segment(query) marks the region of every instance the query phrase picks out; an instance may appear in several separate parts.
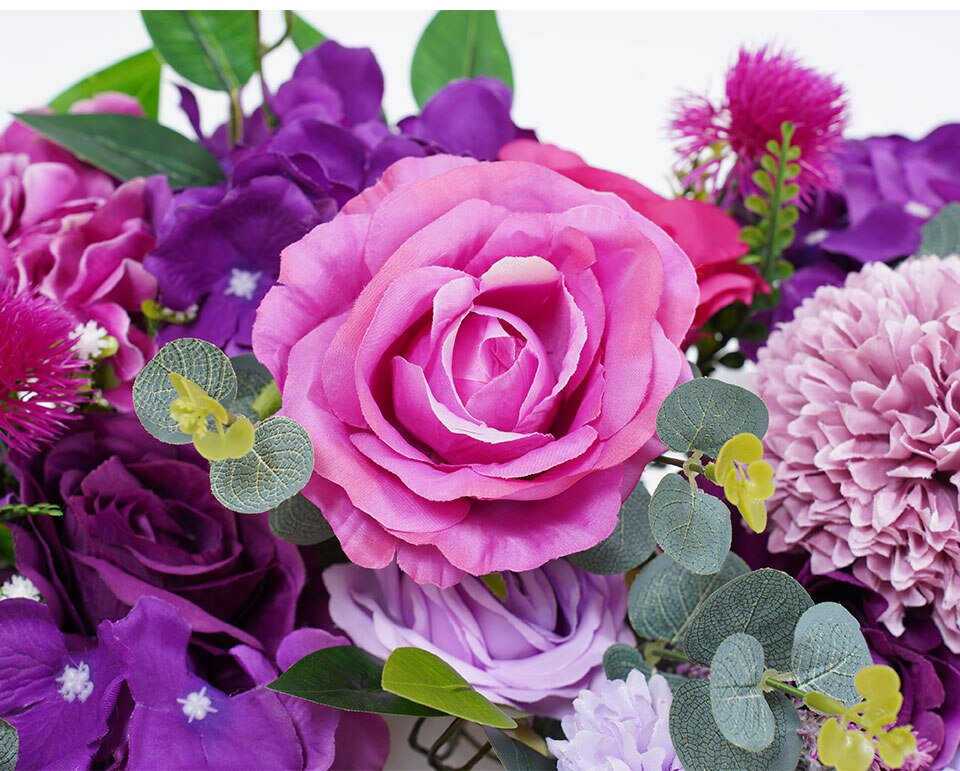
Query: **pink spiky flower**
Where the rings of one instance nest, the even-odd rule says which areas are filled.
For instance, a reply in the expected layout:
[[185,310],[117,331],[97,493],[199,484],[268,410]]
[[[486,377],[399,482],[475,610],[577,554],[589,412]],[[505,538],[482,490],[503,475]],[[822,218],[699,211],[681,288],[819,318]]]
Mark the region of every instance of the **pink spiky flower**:
[[678,100],[671,129],[678,142],[678,150],[689,162],[702,164],[700,173],[717,177],[723,159],[732,151],[736,159],[728,179],[747,186],[750,175],[757,167],[769,140],[780,141],[782,124],[788,120],[797,127],[792,143],[801,149],[801,174],[797,181],[805,197],[817,189],[834,187],[837,175],[834,159],[839,148],[847,118],[847,104],[843,86],[831,77],[805,66],[789,52],[776,52],[764,47],[753,53],[741,48],[737,61],[727,73],[724,103],[716,106],[703,96],[688,95]]
[[87,363],[77,355],[70,335],[76,323],[48,298],[26,292],[17,293],[11,285],[0,286],[0,442],[17,451],[30,452],[56,437],[74,414],[73,410],[85,399],[84,391],[88,381],[81,374]]

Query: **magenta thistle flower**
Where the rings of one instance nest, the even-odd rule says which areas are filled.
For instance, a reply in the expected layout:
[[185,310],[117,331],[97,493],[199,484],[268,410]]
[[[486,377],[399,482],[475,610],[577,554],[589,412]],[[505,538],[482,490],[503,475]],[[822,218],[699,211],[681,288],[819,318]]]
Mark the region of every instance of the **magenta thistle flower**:
[[31,451],[57,436],[67,420],[73,417],[72,411],[83,399],[86,380],[79,374],[86,364],[77,354],[70,336],[75,323],[49,299],[26,292],[16,293],[11,285],[0,287],[0,441],[18,451]]
[[796,57],[786,52],[775,53],[765,46],[754,53],[741,48],[738,60],[727,73],[724,103],[716,106],[703,96],[688,95],[678,101],[671,129],[678,142],[678,149],[689,161],[707,165],[702,171],[716,176],[722,159],[731,151],[737,157],[729,178],[745,184],[764,153],[769,140],[780,141],[782,124],[788,120],[797,127],[792,143],[801,149],[801,174],[797,181],[805,195],[821,188],[833,188],[837,176],[833,160],[841,142],[847,116],[847,106],[843,86],[829,76],[802,65]]

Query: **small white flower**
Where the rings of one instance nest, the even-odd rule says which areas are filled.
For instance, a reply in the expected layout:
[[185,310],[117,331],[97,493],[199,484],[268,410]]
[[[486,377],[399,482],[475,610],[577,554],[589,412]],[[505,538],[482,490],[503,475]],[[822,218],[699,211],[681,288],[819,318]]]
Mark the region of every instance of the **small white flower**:
[[933,214],[932,209],[919,201],[912,200],[903,205],[903,209],[908,214],[923,219],[930,218]]
[[70,339],[75,341],[74,348],[80,357],[88,359],[95,359],[111,347],[111,341],[107,339],[108,335],[107,330],[100,326],[94,320],[90,320],[85,323],[78,324],[76,328],[69,334]]
[[230,283],[225,291],[225,295],[230,295],[247,300],[252,300],[262,274],[261,271],[254,272],[233,268],[231,271]]
[[211,699],[206,694],[206,688],[204,685],[199,692],[192,692],[188,694],[186,698],[178,698],[177,702],[182,705],[182,712],[189,718],[188,723],[192,723],[194,719],[203,720],[210,713],[216,713],[219,711],[213,707]]
[[85,662],[80,662],[79,667],[66,666],[62,675],[55,680],[61,685],[58,692],[68,703],[78,700],[82,703],[86,701],[94,690],[94,683],[90,679],[90,668]]
[[39,590],[31,580],[24,576],[15,574],[0,586],[0,601],[17,598],[24,598],[39,602],[41,601],[41,596]]
[[829,236],[829,232],[824,229],[819,229],[810,232],[804,239],[804,243],[810,246],[814,246],[822,242]]

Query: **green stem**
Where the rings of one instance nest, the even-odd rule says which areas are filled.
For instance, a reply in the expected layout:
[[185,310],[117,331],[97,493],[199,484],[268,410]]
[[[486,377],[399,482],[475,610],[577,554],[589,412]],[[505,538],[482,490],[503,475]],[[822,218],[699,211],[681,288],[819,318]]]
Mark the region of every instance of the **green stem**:
[[257,71],[261,86],[262,100],[262,105],[265,121],[269,127],[274,128],[278,125],[278,119],[269,103],[263,66],[265,56],[275,50],[285,42],[292,33],[293,11],[284,11],[285,28],[281,37],[272,45],[266,46],[260,40],[260,12],[256,11],[257,62]]
[[659,647],[649,647],[645,652],[662,659],[670,660],[688,663],[692,663],[691,659],[685,655],[670,649]]
[[770,211],[769,228],[764,249],[761,275],[769,282],[769,274],[775,258],[779,256],[774,254],[777,235],[778,222],[781,212],[783,189],[786,179],[786,169],[789,163],[788,152],[793,131],[786,131],[782,129],[780,152],[777,165],[777,172],[774,192],[770,200]]
[[231,146],[235,146],[243,139],[243,114],[240,99],[239,90],[235,89],[229,92],[230,102],[230,138]]
[[773,677],[767,677],[764,681],[765,686],[777,689],[789,695],[800,699],[804,699],[808,693],[804,691],[788,684],[783,681]]
[[684,468],[685,461],[676,459],[665,455],[661,455],[653,459],[652,463],[660,463],[666,465],[672,465],[680,468]]

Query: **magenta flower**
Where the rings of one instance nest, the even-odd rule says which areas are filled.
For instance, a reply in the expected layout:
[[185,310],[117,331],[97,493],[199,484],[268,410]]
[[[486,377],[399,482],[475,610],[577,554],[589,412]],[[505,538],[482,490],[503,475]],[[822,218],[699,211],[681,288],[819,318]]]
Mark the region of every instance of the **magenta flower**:
[[[74,327],[72,320],[50,300],[27,292],[17,293],[10,284],[0,287],[0,441],[13,449],[30,451],[55,438],[72,416],[70,411],[85,399],[82,389],[86,382],[79,372],[85,365],[77,353],[70,335]],[[0,251],[0,266],[4,256]]]
[[[797,181],[805,194],[836,184],[837,174],[832,161],[842,139],[847,107],[843,87],[831,77],[803,65],[790,53],[773,51],[764,47],[753,53],[741,48],[738,59],[727,75],[724,101],[718,105],[711,102],[704,96],[690,95],[679,100],[671,127],[678,141],[678,150],[692,161],[719,148],[733,152],[737,158],[729,176],[742,187],[749,184],[749,176],[757,166],[769,140],[780,140],[782,122],[789,121],[797,126],[793,143],[801,149],[801,174]],[[714,163],[707,168],[711,174],[718,174],[719,165]]]

